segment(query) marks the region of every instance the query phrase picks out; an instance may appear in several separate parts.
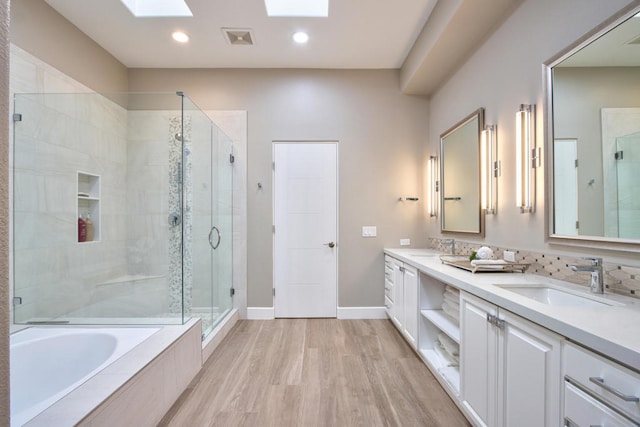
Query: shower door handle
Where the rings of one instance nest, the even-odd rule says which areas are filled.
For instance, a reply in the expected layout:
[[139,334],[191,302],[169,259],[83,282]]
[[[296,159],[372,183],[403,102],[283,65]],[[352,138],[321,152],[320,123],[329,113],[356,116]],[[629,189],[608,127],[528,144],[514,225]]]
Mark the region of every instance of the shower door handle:
[[[208,238],[211,247],[215,250],[219,247],[221,239],[221,235],[219,229],[215,226],[213,226],[210,231]],[[212,239],[213,231],[215,230],[217,234],[217,241],[214,245]]]

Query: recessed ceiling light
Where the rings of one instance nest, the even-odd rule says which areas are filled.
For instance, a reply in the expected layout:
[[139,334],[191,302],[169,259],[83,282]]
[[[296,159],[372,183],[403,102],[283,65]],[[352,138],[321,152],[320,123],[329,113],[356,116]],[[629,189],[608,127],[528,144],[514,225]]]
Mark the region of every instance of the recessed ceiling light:
[[293,39],[296,43],[300,44],[304,44],[308,42],[309,38],[308,34],[304,32],[297,32],[293,34]]
[[176,17],[193,16],[191,11],[185,1],[186,0],[121,0],[121,1],[135,17]]
[[264,0],[268,16],[275,17],[328,17],[329,0],[307,0],[303,1],[299,0]]
[[180,31],[176,31],[172,33],[172,38],[176,41],[181,43],[185,43],[189,41],[189,36],[185,33]]

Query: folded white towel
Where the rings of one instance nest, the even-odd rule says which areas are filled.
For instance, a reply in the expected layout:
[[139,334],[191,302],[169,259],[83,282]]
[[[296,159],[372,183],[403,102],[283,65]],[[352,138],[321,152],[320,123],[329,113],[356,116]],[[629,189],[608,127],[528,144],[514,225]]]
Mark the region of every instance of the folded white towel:
[[434,342],[434,350],[445,366],[459,366],[459,357],[455,357],[451,355],[447,352],[439,341]]
[[438,340],[442,345],[447,353],[448,353],[452,356],[455,357],[459,356],[459,345],[452,340],[452,339],[447,336],[443,334],[438,334]]
[[447,292],[447,291],[456,295],[459,295],[459,289],[453,287],[448,285],[445,285],[445,292]]
[[459,295],[454,295],[450,293],[445,292],[443,295],[443,301],[447,301],[451,303],[458,304],[459,304]]
[[443,311],[456,325],[459,324],[459,315],[460,311],[459,306],[455,307],[451,305],[447,302],[444,302],[442,306]]
[[471,262],[471,266],[474,267],[478,267],[496,269],[503,269],[505,265],[509,264],[504,260],[474,260],[472,261]]

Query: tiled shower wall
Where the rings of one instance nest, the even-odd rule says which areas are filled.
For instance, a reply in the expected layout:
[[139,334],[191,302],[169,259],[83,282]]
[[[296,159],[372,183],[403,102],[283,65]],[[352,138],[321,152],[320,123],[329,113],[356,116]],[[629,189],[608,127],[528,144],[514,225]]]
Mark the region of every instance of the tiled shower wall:
[[[128,111],[103,99],[104,105],[81,110],[83,119],[107,133],[118,134],[118,141],[108,141],[102,134],[97,145],[91,143],[81,129],[86,123],[76,123],[79,136],[65,140],[60,144],[81,144],[88,161],[77,168],[101,176],[103,228],[100,244],[78,244],[75,240],[75,204],[75,176],[63,184],[58,176],[41,177],[16,194],[23,209],[35,209],[39,212],[57,204],[73,210],[64,214],[67,223],[62,228],[52,215],[40,221],[18,214],[33,223],[27,234],[21,230],[22,249],[15,264],[23,278],[27,272],[33,276],[18,293],[23,299],[18,320],[69,314],[76,316],[139,316],[169,309],[167,242],[168,238],[167,208],[169,204],[169,141],[174,135],[169,127],[170,118],[177,116],[177,111]],[[216,220],[225,239],[233,239],[233,264],[214,265],[215,283],[224,283],[215,293],[201,285],[193,289],[194,307],[215,305],[220,299],[229,304],[229,281],[233,276],[238,304],[243,307],[246,303],[246,207],[243,196],[246,183],[245,155],[246,135],[246,112],[237,111],[225,112],[211,111],[206,114],[215,118],[233,136],[238,158],[233,168],[233,217]],[[211,191],[211,159],[221,155],[227,162],[231,147],[227,143],[222,151],[210,153],[197,152],[193,159],[193,284],[211,283],[212,267],[209,253],[208,233],[212,225],[211,218],[212,201],[204,196]],[[11,47],[11,89],[12,93],[91,93],[91,90],[16,46]],[[64,164],[68,159],[55,157],[48,152],[32,150],[46,167]],[[45,234],[51,230],[62,237],[65,244],[55,247],[48,244]],[[210,138],[211,128],[194,125],[193,138]],[[213,186],[230,185],[229,175],[213,177]],[[55,129],[69,128],[66,119],[55,123]],[[41,251],[30,244],[47,244]],[[66,188],[67,197],[61,197],[60,188]],[[88,273],[92,280],[78,279]],[[172,300],[182,300],[177,291]],[[107,169],[114,166],[113,175]],[[29,168],[36,170],[34,162]]]
[[[17,321],[66,315],[89,317],[117,317],[155,315],[168,311],[167,264],[168,150],[169,118],[177,113],[157,113],[131,112],[100,96],[19,48],[12,46],[11,83],[12,93],[69,93],[65,95],[45,95],[36,102],[22,102],[19,111],[23,116],[15,142],[16,175],[14,223],[18,234],[14,236],[16,296],[22,297],[22,304],[17,307]],[[77,170],[99,175],[101,184],[101,242],[79,244],[76,240],[76,188]],[[33,121],[36,114],[46,120]]]
[[[526,272],[582,285],[588,286],[590,277],[588,272],[576,272],[571,270],[569,266],[577,264],[587,265],[590,263],[583,258],[558,255],[554,255],[487,245],[491,248],[496,259],[502,259],[504,250],[516,251],[516,261],[530,264]],[[640,268],[604,261],[604,280],[606,291],[636,298],[640,298]],[[484,245],[477,243],[472,243],[455,240],[456,254],[468,254]],[[450,249],[448,245],[441,244],[444,240],[450,239],[429,238],[430,247],[448,253]]]
[[[32,96],[19,98],[15,111],[22,115],[22,121],[16,123],[14,155],[15,162],[14,203],[14,274],[17,292],[23,303],[18,309],[21,318],[52,317],[95,302],[88,288],[117,276],[126,274],[126,217],[122,204],[126,197],[126,113],[121,107],[93,95],[54,95],[38,99]],[[78,170],[100,176],[101,225],[100,242],[77,243],[77,182]]]

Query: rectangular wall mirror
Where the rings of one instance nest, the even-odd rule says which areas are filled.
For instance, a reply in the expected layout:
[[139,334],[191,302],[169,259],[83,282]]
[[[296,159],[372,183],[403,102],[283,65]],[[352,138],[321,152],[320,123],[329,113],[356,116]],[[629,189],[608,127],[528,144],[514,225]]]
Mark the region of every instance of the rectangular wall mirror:
[[480,184],[480,160],[479,156],[481,132],[484,127],[484,110],[480,108],[465,118],[441,135],[441,189],[440,193],[441,213],[441,231],[450,232],[483,234],[483,215],[481,215]]
[[640,6],[623,11],[596,30],[546,63],[547,150],[549,170],[548,202],[550,206],[547,223],[551,239],[622,243],[626,245],[640,245],[640,183],[638,172],[640,168],[640,15]]

